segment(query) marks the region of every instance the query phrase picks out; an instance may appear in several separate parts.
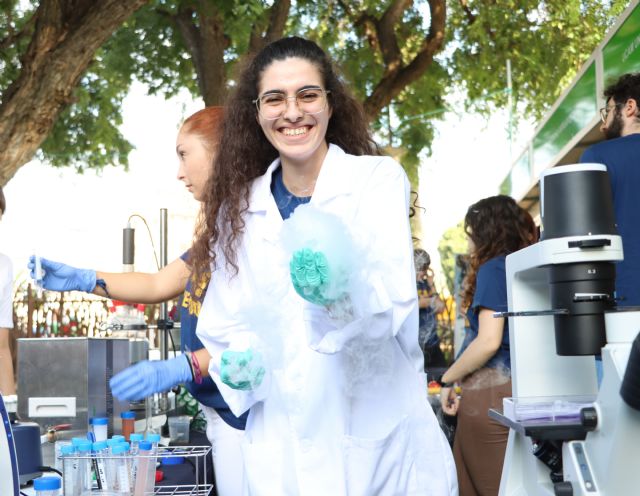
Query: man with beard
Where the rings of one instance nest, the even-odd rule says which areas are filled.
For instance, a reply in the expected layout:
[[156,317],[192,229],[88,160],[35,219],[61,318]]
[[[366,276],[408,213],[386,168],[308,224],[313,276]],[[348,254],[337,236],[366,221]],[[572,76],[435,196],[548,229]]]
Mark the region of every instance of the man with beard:
[[598,143],[585,150],[580,161],[584,163],[601,163],[607,166],[612,190],[617,226],[623,242],[624,260],[617,265],[616,290],[619,306],[633,306],[640,305],[640,225],[638,221],[640,214],[640,204],[638,197],[640,190],[640,73],[623,74],[619,79],[604,90],[606,107],[599,110],[602,121],[601,130],[607,141]]

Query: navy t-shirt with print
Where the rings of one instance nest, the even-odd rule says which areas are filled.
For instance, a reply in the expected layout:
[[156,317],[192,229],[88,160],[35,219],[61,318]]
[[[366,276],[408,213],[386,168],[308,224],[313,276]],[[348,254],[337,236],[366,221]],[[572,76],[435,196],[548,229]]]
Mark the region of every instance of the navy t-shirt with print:
[[620,299],[617,306],[635,306],[640,305],[640,251],[640,232],[638,220],[640,216],[640,203],[637,198],[640,187],[640,132],[622,137],[598,143],[586,149],[579,162],[600,163],[606,165],[610,182],[618,231],[622,239],[624,259],[616,265],[616,297]]
[[[470,326],[465,341],[467,345],[478,336],[479,326],[479,311],[484,308],[497,312],[507,311],[508,307],[505,262],[506,256],[502,255],[489,260],[480,266],[477,274],[476,287],[472,303],[467,312],[467,316]],[[503,337],[500,347],[494,356],[486,363],[485,367],[492,368],[505,368],[510,370],[510,356],[508,319],[504,319]]]
[[[194,288],[193,279],[189,278],[180,304],[181,342],[181,351],[195,351],[205,347],[196,334],[197,323],[204,296],[209,283],[210,275],[208,275]],[[187,382],[185,386],[192,396],[201,403],[214,409],[227,424],[237,429],[244,429],[247,421],[248,411],[238,418],[232,413],[222,396],[217,386],[210,377],[206,377],[200,385],[193,382]],[[180,258],[186,262],[188,255],[187,251]]]
[[278,167],[272,176],[271,187],[271,191],[281,215],[284,220],[288,219],[298,205],[307,203],[311,200],[311,196],[307,197],[298,197],[289,192],[284,184],[283,179],[282,167]]

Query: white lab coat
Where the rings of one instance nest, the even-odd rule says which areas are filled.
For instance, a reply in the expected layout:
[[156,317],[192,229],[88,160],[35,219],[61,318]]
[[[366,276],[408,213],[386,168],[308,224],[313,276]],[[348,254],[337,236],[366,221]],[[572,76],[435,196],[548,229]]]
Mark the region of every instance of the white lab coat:
[[[426,399],[426,380],[421,370],[423,359],[418,344],[418,311],[410,229],[408,219],[409,187],[404,170],[389,157],[347,155],[336,145],[330,145],[316,184],[311,202],[322,210],[339,216],[356,233],[368,233],[368,259],[374,260],[365,282],[371,296],[351,322],[338,328],[326,309],[304,301],[293,290],[279,235],[283,222],[270,190],[272,172],[279,166],[278,159],[252,184],[245,233],[238,249],[238,274],[232,278],[222,262],[213,274],[199,317],[197,333],[212,357],[209,372],[236,416],[251,408],[242,449],[248,486],[246,494],[253,496],[336,496],[457,495],[457,480],[451,451]],[[254,391],[233,390],[220,381],[220,354],[240,340],[258,347],[261,331],[281,339],[281,355],[272,353],[264,382]],[[353,386],[349,378],[359,363],[365,367],[370,364],[368,353],[392,374]]]

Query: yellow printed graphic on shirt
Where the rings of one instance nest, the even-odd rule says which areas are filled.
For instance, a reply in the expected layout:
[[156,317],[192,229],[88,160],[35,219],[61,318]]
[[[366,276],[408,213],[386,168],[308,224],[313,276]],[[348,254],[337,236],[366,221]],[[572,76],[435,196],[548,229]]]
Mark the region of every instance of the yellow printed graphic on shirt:
[[187,309],[189,315],[199,316],[202,304],[202,301],[210,280],[210,273],[201,278],[200,282],[195,285],[193,284],[185,290],[182,300],[182,307]]

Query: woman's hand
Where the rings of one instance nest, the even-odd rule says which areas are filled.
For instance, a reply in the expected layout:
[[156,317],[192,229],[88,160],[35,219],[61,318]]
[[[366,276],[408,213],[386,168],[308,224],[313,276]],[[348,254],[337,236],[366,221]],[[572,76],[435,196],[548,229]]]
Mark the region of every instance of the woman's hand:
[[455,416],[457,413],[460,401],[460,399],[457,395],[455,388],[451,387],[442,387],[440,393],[440,397],[441,405],[443,413],[448,415]]

